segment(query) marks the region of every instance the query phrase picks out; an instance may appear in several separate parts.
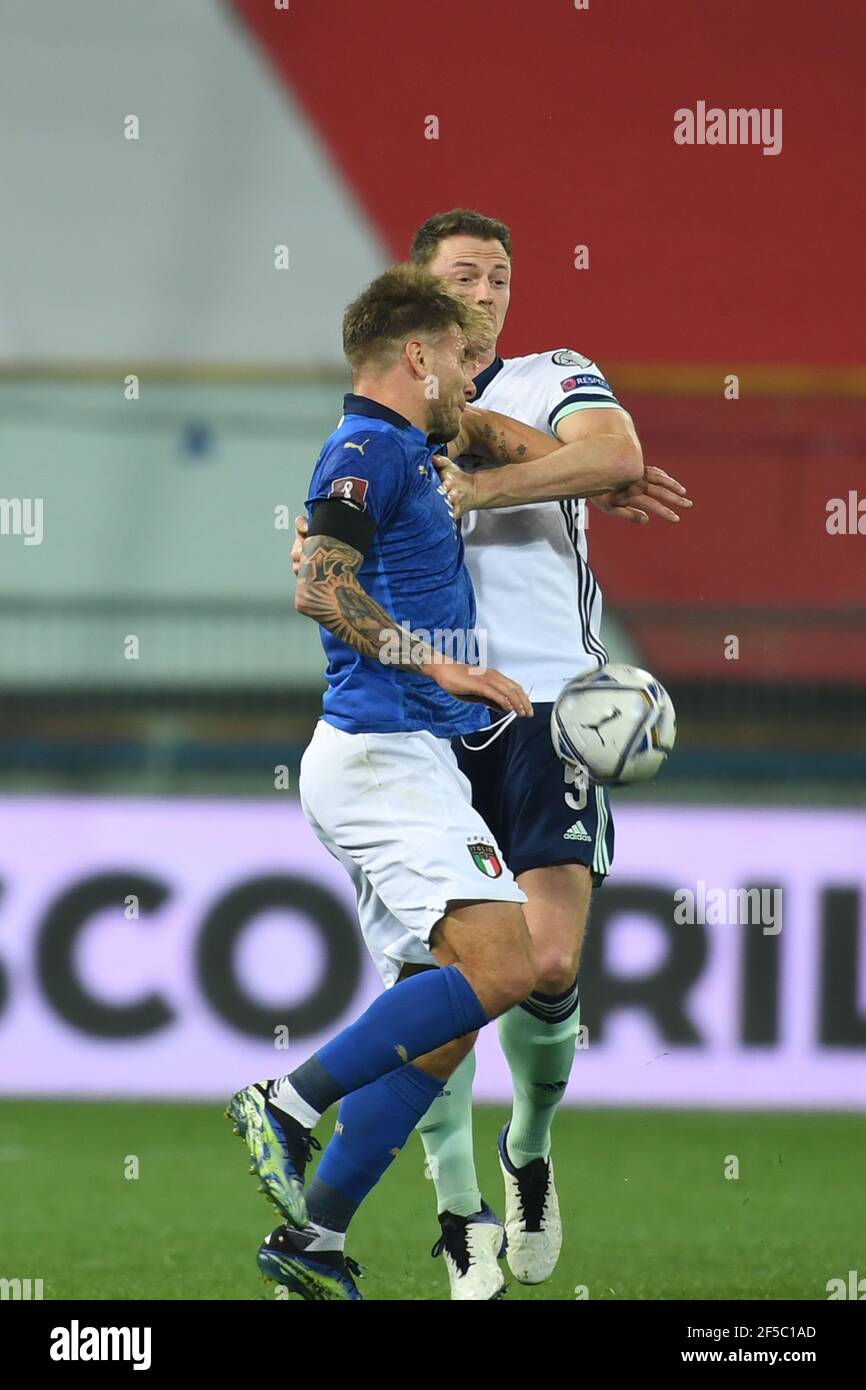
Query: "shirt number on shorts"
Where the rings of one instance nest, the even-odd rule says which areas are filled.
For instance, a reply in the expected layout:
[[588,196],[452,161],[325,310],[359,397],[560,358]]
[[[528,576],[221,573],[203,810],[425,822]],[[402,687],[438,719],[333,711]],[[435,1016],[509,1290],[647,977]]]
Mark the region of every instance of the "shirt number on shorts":
[[567,790],[564,794],[564,799],[569,808],[579,812],[587,807],[589,786],[586,772],[574,766],[564,764],[564,777],[566,785],[574,787],[574,791]]

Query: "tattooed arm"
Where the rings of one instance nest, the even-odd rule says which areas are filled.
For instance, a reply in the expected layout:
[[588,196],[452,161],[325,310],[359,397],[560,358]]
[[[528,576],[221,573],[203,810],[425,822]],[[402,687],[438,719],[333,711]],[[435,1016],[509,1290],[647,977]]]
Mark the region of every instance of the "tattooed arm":
[[[465,410],[460,434],[468,433],[470,450],[503,465],[464,473],[454,463],[437,463],[447,495],[458,517],[472,510],[611,493],[632,487],[644,478],[642,453],[630,416],[621,409],[589,410],[582,413],[582,431],[578,436],[564,440],[543,433],[510,418],[470,407]],[[570,415],[563,424],[563,431],[575,417]]]
[[487,703],[523,715],[532,715],[532,706],[521,686],[493,670],[455,662],[400,626],[364,589],[357,577],[364,556],[350,544],[325,535],[308,536],[302,543],[295,608],[335,634],[339,639],[368,658],[429,677],[451,694],[466,701]]
[[455,460],[463,454],[471,454],[496,463],[503,464],[528,461],[546,456],[556,444],[551,445],[551,437],[521,422],[497,412],[468,406],[463,413],[458,437],[449,443],[445,451],[450,459]]
[[[349,544],[327,536],[313,535],[303,542],[295,602],[296,609],[325,627],[341,640],[367,657],[379,660],[384,650],[394,651],[394,642],[406,635],[389,615],[363,588],[356,577],[363,562],[362,554]],[[420,669],[433,660],[433,649],[413,642],[419,661],[406,664],[394,662],[401,669]]]

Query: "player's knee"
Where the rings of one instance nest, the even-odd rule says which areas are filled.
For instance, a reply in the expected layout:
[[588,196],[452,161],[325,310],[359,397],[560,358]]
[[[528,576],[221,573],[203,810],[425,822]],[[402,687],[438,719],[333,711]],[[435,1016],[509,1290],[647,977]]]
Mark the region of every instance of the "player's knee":
[[563,993],[573,985],[578,971],[578,951],[555,946],[538,951],[538,973],[534,991],[546,994],[554,995]]
[[534,953],[529,949],[523,954],[503,963],[497,975],[494,994],[496,1010],[497,1014],[505,1012],[523,1000],[537,988],[538,968]]

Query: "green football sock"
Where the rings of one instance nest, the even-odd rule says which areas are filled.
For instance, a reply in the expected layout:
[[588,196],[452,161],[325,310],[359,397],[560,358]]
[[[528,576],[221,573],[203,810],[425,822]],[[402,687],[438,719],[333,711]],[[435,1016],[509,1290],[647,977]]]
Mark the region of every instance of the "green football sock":
[[563,995],[553,996],[536,993],[501,1017],[498,1024],[500,1041],[511,1071],[514,1089],[513,1112],[507,1138],[508,1155],[516,1167],[523,1167],[536,1158],[549,1158],[551,1140],[550,1133],[555,1111],[563,1096],[573,1063],[580,1016],[578,985],[577,981]]
[[435,1184],[439,1213],[446,1211],[467,1217],[481,1209],[481,1201],[474,1161],[472,1118],[472,1084],[475,1073],[475,1050],[467,1055],[445,1083],[445,1089],[432,1104],[416,1128],[421,1136],[427,1157],[427,1172]]

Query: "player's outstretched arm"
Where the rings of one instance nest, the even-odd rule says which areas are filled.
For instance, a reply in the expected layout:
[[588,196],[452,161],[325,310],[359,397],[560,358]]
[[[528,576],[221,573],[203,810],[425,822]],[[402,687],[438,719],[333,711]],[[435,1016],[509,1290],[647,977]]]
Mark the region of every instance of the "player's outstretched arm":
[[[499,467],[465,474],[455,467],[437,463],[447,495],[458,516],[473,510],[604,494],[636,484],[644,476],[642,453],[629,416],[622,410],[598,410],[584,412],[598,418],[593,429],[582,428],[578,437],[556,439],[499,413],[466,408],[459,443],[467,436],[469,451],[503,464]],[[573,415],[563,422],[563,436],[570,425]]]
[[364,556],[348,543],[317,533],[302,540],[295,603],[296,610],[313,619],[364,656],[401,669],[415,671],[430,678],[455,697],[472,702],[488,703],[520,715],[532,715],[532,706],[521,686],[496,671],[453,661],[399,625],[364,589],[357,577]]
[[[693,506],[682,484],[655,465],[643,468],[641,450],[630,415],[619,409],[586,409],[572,413],[561,423],[559,440],[492,412],[472,411],[474,416],[489,416],[480,426],[489,446],[487,457],[503,458],[525,446],[524,464],[466,474],[445,460],[436,460],[450,503],[459,517],[476,508],[509,506],[519,502],[558,500],[562,497],[587,496],[606,513],[640,525],[654,516],[671,523],[679,522],[679,512]],[[597,486],[599,481],[639,469],[641,474],[630,482]],[[467,447],[468,432],[461,431],[464,452]]]

